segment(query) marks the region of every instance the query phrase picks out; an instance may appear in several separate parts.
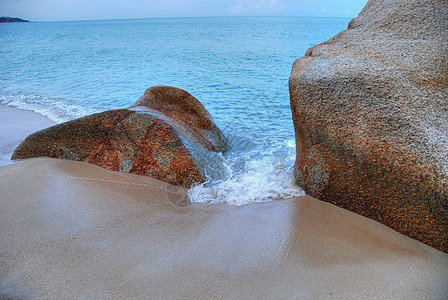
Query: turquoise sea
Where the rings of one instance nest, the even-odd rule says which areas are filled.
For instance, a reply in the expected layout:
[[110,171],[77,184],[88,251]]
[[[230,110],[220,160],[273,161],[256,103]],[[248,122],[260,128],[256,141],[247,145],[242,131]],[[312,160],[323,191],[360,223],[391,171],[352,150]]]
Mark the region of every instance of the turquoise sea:
[[57,122],[61,122],[109,109],[124,108],[136,101],[148,87],[160,84],[175,86],[186,90],[202,102],[229,140],[230,152],[219,156],[218,164],[208,173],[208,183],[190,189],[189,195],[193,202],[225,202],[237,205],[292,197],[304,193],[294,183],[292,170],[295,157],[294,133],[289,102],[288,79],[294,60],[304,55],[308,48],[324,41],[347,28],[350,18],[254,17],[221,17],[217,18],[172,18],[60,22],[6,23],[0,24],[0,103],[38,112]]

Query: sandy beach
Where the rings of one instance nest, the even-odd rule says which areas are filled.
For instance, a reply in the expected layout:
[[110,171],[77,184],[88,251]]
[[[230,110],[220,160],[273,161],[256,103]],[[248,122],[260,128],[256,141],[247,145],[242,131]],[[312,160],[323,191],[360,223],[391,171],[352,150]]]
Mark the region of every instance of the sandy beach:
[[169,185],[148,177],[110,171],[85,163],[45,158],[37,158],[13,162],[8,161],[16,145],[30,133],[54,124],[48,119],[35,113],[0,105],[0,299],[110,299],[139,298],[148,299],[175,298],[262,299],[266,298],[333,299],[361,298],[446,299],[448,295],[448,255],[398,233],[383,225],[335,206],[307,196],[265,203],[242,206],[192,204],[188,201],[186,189]]

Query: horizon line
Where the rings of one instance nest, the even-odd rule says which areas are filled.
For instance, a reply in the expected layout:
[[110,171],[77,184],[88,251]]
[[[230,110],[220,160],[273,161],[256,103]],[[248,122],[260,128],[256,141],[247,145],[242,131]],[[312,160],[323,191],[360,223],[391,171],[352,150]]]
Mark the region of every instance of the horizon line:
[[38,20],[24,19],[20,17],[0,16],[1,17],[17,18],[25,20],[31,23],[48,22],[67,22],[90,21],[108,21],[131,20],[159,19],[165,19],[200,18],[255,18],[259,17],[270,18],[356,18],[356,16],[305,16],[283,15],[249,15],[233,16],[224,15],[220,16],[176,16],[154,17],[142,17],[120,18],[114,18],[92,19],[81,19],[59,20]]

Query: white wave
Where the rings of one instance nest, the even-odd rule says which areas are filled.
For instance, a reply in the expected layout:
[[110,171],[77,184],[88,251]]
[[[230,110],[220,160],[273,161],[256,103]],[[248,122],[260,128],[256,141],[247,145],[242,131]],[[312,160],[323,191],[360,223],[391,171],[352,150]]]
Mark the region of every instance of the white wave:
[[188,194],[191,201],[199,203],[225,203],[238,206],[253,203],[284,199],[305,195],[302,189],[295,184],[293,173],[293,165],[295,150],[295,145],[294,141],[287,141],[278,147],[267,149],[257,158],[250,158],[250,154],[246,154],[246,161],[243,168],[237,170],[233,166],[231,174],[228,178],[221,180],[210,180],[203,184],[194,187],[190,189]]
[[57,123],[61,123],[94,113],[93,110],[77,105],[69,104],[67,100],[62,98],[53,98],[37,95],[19,92],[12,93],[6,92],[0,92],[0,104],[12,106],[24,110],[31,110],[47,117]]

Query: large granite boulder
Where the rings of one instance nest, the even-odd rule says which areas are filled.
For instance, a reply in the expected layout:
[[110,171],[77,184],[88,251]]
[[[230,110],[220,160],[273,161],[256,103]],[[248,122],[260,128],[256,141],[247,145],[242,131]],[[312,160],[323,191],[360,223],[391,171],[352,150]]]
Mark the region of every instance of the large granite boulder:
[[213,121],[210,115],[198,100],[185,91],[173,87],[163,86],[158,86],[148,89],[145,93],[131,108],[107,111],[81,118],[51,127],[28,136],[14,151],[12,159],[17,159],[44,156],[88,162],[111,170],[120,171],[150,176],[169,183],[188,187],[204,181],[204,162],[202,158],[206,152],[215,151],[225,151],[227,146],[226,139]]
[[335,204],[383,223],[400,232],[448,253],[448,29],[448,6],[446,0],[424,0],[420,1],[402,0],[370,0],[357,18],[353,19],[346,30],[327,41],[309,49],[303,57],[294,62],[289,82],[291,106],[296,136],[297,154],[295,166],[296,181],[312,196]]

